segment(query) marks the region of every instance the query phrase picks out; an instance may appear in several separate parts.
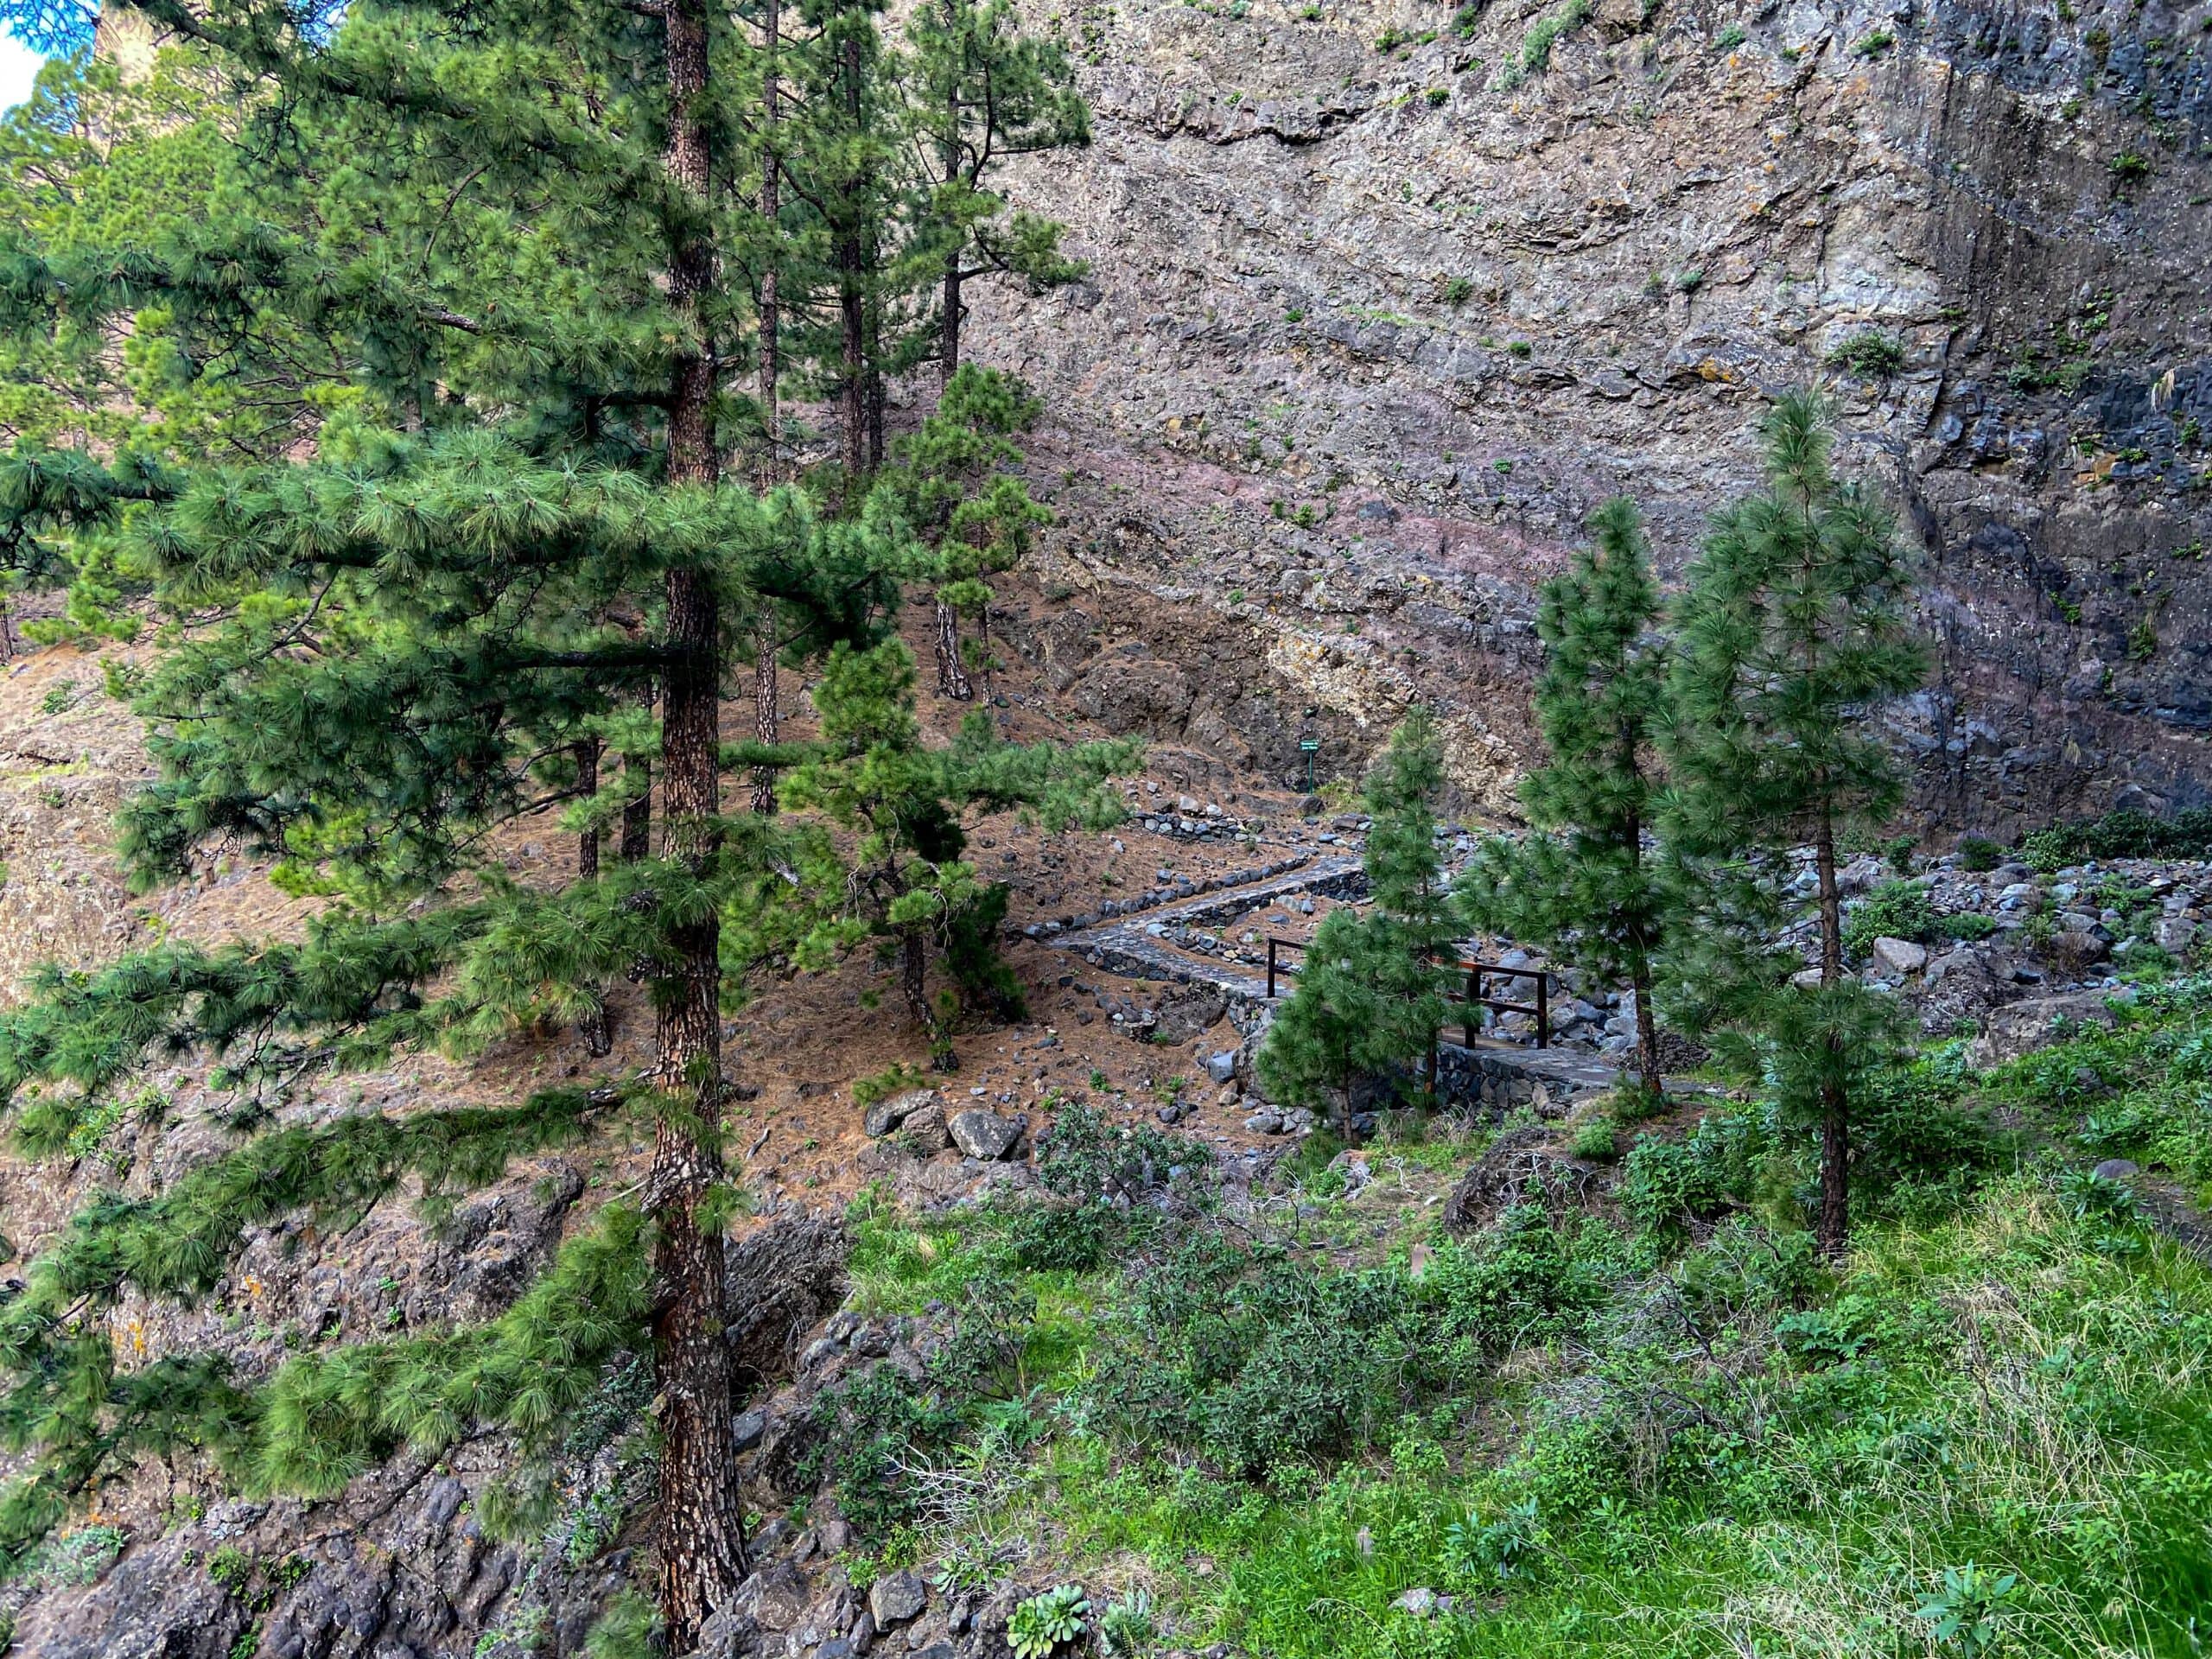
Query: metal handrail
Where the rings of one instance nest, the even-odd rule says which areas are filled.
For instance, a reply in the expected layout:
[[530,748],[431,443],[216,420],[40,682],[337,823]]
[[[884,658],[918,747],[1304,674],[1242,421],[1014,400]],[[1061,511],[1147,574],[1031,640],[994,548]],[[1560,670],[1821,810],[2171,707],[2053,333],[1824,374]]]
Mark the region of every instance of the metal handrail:
[[[1467,1007],[1482,1007],[1498,1013],[1522,1013],[1535,1017],[1537,1048],[1549,1047],[1549,975],[1547,970],[1514,967],[1469,959],[1455,959],[1449,966],[1468,975],[1463,1001]],[[1277,997],[1278,974],[1293,974],[1297,970],[1287,963],[1278,963],[1278,950],[1305,953],[1309,948],[1305,943],[1267,936],[1266,986],[1268,1001]],[[1484,995],[1486,977],[1492,976],[1510,979],[1530,979],[1535,982],[1535,1001],[1532,1003],[1517,1002]],[[1473,1046],[1476,1027],[1471,1014],[1462,1025],[1466,1046]]]

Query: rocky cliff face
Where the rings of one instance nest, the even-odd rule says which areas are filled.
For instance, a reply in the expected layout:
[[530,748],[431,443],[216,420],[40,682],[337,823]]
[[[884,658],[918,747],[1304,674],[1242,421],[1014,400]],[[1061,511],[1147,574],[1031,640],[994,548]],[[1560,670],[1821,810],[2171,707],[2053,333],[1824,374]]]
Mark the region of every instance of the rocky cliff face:
[[1005,292],[978,299],[976,346],[1040,388],[1054,428],[1033,448],[1039,487],[1062,513],[1054,581],[1099,591],[1094,650],[1137,653],[1131,724],[1230,742],[1287,777],[1301,733],[1323,741],[1323,777],[1356,764],[1409,697],[1435,698],[1449,714],[1459,779],[1474,805],[1507,810],[1527,731],[1534,586],[1561,562],[1592,505],[1624,489],[1643,504],[1670,569],[1688,555],[1705,512],[1755,477],[1755,417],[1777,390],[1824,379],[1840,407],[1847,464],[1885,488],[1925,556],[1925,612],[1942,666],[1905,721],[1929,818],[1999,830],[2113,803],[2175,806],[2211,798],[2211,527],[2212,7],[1974,3],[1685,5],[1672,0],[1386,0],[1382,3],[1121,0],[1038,10],[1079,58],[1098,133],[1089,150],[1029,162],[1012,194],[1067,221],[1092,279],[1039,302]]

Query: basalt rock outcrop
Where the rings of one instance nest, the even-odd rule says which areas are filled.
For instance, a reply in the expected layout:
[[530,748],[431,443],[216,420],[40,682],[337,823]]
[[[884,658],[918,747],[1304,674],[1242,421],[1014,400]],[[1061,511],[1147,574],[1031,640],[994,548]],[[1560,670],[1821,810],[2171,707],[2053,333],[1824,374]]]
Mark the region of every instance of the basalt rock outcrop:
[[1061,515],[1047,572],[1103,620],[1044,644],[1077,692],[1135,728],[1225,743],[1283,778],[1302,769],[1299,738],[1319,740],[1323,777],[1351,772],[1414,696],[1446,710],[1456,778],[1471,806],[1504,809],[1530,741],[1524,713],[1535,583],[1559,566],[1591,506],[1624,489],[1645,505],[1663,561],[1678,571],[1706,512],[1755,478],[1754,419],[1775,391],[1819,378],[1839,404],[1847,464],[1885,488],[1924,556],[1925,617],[1941,662],[1935,684],[1900,716],[1928,817],[1999,831],[2114,803],[2180,806],[2212,797],[2212,583],[2203,556],[2212,533],[2212,320],[2202,298],[2212,250],[2212,85],[2204,5],[2022,5],[1961,0],[1691,6],[1660,0],[1336,3],[1122,1],[1035,10],[1078,57],[1097,132],[1089,149],[1027,162],[1011,194],[1067,221],[1090,279],[1051,296],[978,296],[976,347],[1038,385],[1052,425],[1031,447],[1037,485]]

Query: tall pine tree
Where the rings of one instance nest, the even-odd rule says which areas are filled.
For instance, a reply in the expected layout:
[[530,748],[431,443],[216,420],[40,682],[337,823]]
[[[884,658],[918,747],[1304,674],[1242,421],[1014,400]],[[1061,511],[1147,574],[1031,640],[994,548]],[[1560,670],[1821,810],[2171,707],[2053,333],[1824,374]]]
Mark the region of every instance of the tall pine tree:
[[[1119,820],[1122,803],[1105,781],[1135,765],[1139,747],[1128,742],[1023,746],[998,742],[981,710],[971,714],[955,742],[942,747],[925,747],[912,712],[914,661],[902,643],[889,640],[870,651],[833,651],[813,697],[821,715],[820,738],[785,779],[785,797],[794,807],[812,808],[853,836],[850,884],[859,898],[855,921],[896,966],[902,998],[940,1070],[952,1066],[950,1027],[963,1005],[982,1001],[992,1014],[1018,1013],[1019,991],[985,944],[1004,916],[1006,888],[983,880],[966,858],[966,814],[1018,809],[1035,814],[1052,832],[1076,823],[1100,829]],[[930,962],[947,955],[957,988],[933,998],[926,983]]]
[[1296,988],[1268,1028],[1256,1060],[1262,1079],[1274,1096],[1317,1109],[1336,1107],[1347,1141],[1353,1135],[1352,1095],[1365,1079],[1386,1084],[1432,1061],[1448,1007],[1445,994],[1457,925],[1435,842],[1435,802],[1443,783],[1441,745],[1428,710],[1416,704],[1394,733],[1367,780],[1364,801],[1372,819],[1363,857],[1371,901],[1366,912],[1339,909],[1325,917],[1305,955]]
[[[327,1494],[404,1442],[436,1448],[483,1421],[543,1454],[616,1353],[641,1349],[655,1366],[661,1613],[676,1651],[746,1571],[724,1306],[723,1020],[741,1013],[753,969],[823,964],[865,929],[828,824],[788,813],[725,811],[729,775],[806,760],[782,745],[722,742],[720,706],[744,642],[789,660],[871,645],[914,554],[893,505],[841,489],[851,515],[830,520],[798,486],[759,493],[723,463],[762,429],[747,385],[762,200],[732,154],[745,51],[736,20],[690,0],[454,6],[435,0],[301,12],[262,0],[143,8],[238,83],[238,143],[200,213],[132,230],[120,245],[16,236],[0,322],[32,340],[147,321],[226,353],[178,362],[178,374],[289,375],[302,428],[271,450],[111,454],[49,443],[18,450],[0,487],[0,536],[66,550],[110,542],[185,630],[144,690],[161,778],[125,810],[123,849],[137,882],[170,880],[222,845],[276,860],[288,886],[327,901],[302,942],[162,946],[91,975],[56,969],[0,1028],[0,1098],[26,1147],[58,1154],[150,1058],[203,1053],[247,1138],[158,1193],[99,1198],[32,1260],[0,1317],[0,1437],[35,1462],[0,1505],[0,1548],[22,1549],[115,1467],[147,1454],[205,1449],[250,1488]],[[127,1364],[106,1327],[126,1295],[191,1300],[211,1293],[252,1229],[301,1210],[344,1213],[412,1181],[435,1195],[490,1179],[515,1155],[582,1136],[620,1111],[650,1114],[654,1158],[637,1211],[610,1210],[512,1313],[494,1323],[299,1357],[253,1388],[200,1352]],[[598,1030],[605,986],[643,979],[654,1027],[645,1071],[498,1109],[357,1110],[308,1125],[270,1117],[319,1068],[433,1045],[458,1050],[566,1020]],[[579,837],[566,879],[519,887],[492,850],[509,825],[556,810]],[[869,249],[884,208],[863,188],[836,201],[830,246]],[[865,181],[875,110],[866,100],[830,171]],[[868,42],[840,35],[821,26],[839,67]]]
[[[900,447],[899,464],[882,482],[931,551],[927,575],[934,588],[936,664],[939,692],[963,700],[972,698],[978,677],[987,680],[992,666],[988,634],[990,576],[1014,567],[1027,552],[1036,528],[1051,521],[1014,469],[1023,457],[1012,438],[1034,420],[1039,406],[1014,376],[968,364],[946,385],[936,410]],[[980,635],[974,642],[963,640],[960,620],[963,612],[977,618]]]
[[1059,252],[1063,226],[1032,213],[1009,212],[988,182],[1003,163],[1018,156],[1085,144],[1090,141],[1089,111],[1073,88],[1072,70],[1058,43],[1024,36],[1011,0],[921,0],[907,21],[907,99],[928,175],[920,242],[939,272],[938,363],[942,384],[949,385],[959,367],[964,283],[989,272],[1017,273],[1034,289],[1078,280],[1086,267]]
[[1656,630],[1662,607],[1638,514],[1630,500],[1617,497],[1592,515],[1591,542],[1577,551],[1571,571],[1547,583],[1541,592],[1536,627],[1548,652],[1533,693],[1537,722],[1552,758],[1522,780],[1521,792],[1533,830],[1522,842],[1490,841],[1464,878],[1459,894],[1474,929],[1533,942],[1598,979],[1628,982],[1636,1000],[1637,1070],[1643,1088],[1655,1097],[1662,1084],[1652,1003],[1654,969],[1680,900],[1664,862],[1647,855],[1643,838],[1654,826],[1656,742],[1664,711],[1668,649]]
[[1809,842],[1817,880],[1818,983],[1801,984],[1793,962],[1770,950],[1697,958],[1688,989],[1703,1015],[1733,1029],[1735,1058],[1771,1079],[1785,1113],[1818,1126],[1821,1192],[1815,1233],[1824,1253],[1840,1254],[1849,1232],[1850,1097],[1866,1071],[1888,1054],[1897,1024],[1893,1004],[1845,976],[1836,853],[1837,834],[1853,822],[1880,822],[1902,801],[1904,774],[1878,724],[1885,704],[1922,684],[1928,658],[1910,620],[1910,582],[1891,513],[1868,491],[1834,475],[1825,409],[1812,394],[1785,397],[1764,422],[1767,488],[1715,515],[1678,609],[1679,647],[1672,674],[1674,795],[1669,804],[1669,839],[1689,858],[1740,860],[1770,888],[1789,847]]

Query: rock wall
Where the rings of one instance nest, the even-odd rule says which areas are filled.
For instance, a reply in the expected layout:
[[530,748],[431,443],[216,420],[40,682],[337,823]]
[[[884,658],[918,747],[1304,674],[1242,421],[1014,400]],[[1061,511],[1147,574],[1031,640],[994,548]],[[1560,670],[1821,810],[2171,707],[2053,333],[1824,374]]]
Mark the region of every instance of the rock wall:
[[[1335,761],[1348,772],[1411,696],[1437,699],[1452,718],[1455,771],[1471,806],[1509,810],[1512,775],[1525,758],[1535,584],[1559,566],[1592,505],[1624,489],[1643,503],[1670,571],[1689,554],[1706,512],[1755,479],[1757,416],[1777,390],[1823,380],[1841,415],[1846,464],[1885,488],[1924,556],[1926,623],[1941,648],[1938,679],[1904,717],[1928,818],[2000,831],[2123,801],[2157,807],[2212,799],[2208,615],[2212,346],[2203,275],[2212,265],[2212,10],[2201,4],[1681,4],[1678,0],[1474,0],[1476,3],[1121,0],[1033,10],[1071,45],[1097,118],[1089,149],[1022,162],[1010,194],[1066,221],[1091,279],[1040,300],[1007,289],[976,295],[975,347],[1040,387],[1053,425],[1032,448],[1038,490],[1062,515],[1047,575],[1088,600],[1147,702],[1168,670],[1235,685],[1176,708],[1134,709],[1129,724],[1244,747],[1274,773],[1296,771],[1299,714],[1350,738]],[[1292,717],[1241,718],[1259,702]]]

